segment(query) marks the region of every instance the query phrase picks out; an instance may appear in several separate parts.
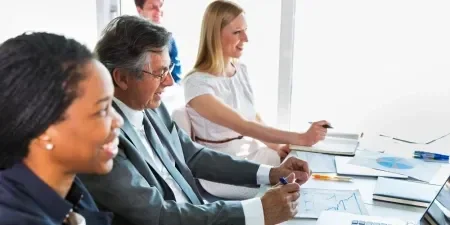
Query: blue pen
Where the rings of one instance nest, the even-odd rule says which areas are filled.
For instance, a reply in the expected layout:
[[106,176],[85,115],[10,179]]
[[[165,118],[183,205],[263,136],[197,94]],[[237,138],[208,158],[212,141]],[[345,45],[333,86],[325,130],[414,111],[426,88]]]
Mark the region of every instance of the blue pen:
[[287,179],[284,177],[282,177],[278,180],[284,185],[288,184]]
[[449,156],[438,154],[425,152],[419,151],[415,151],[414,154],[414,158],[417,158],[425,160],[423,161],[434,162],[448,162],[449,160]]
[[437,162],[448,163],[449,161],[450,160],[442,159],[434,159],[424,158],[422,159],[426,162]]
[[419,159],[423,159],[425,161],[432,161],[443,162],[447,162],[450,160],[448,159],[436,157],[432,158],[434,157],[424,157],[415,155],[414,158]]
[[418,158],[430,159],[439,160],[449,160],[449,157],[447,156],[436,155],[428,154],[422,154],[420,155],[416,155],[413,157]]
[[445,155],[434,153],[419,151],[415,151],[414,153],[414,157],[416,158],[420,158],[434,160],[444,161],[448,161],[450,157],[447,155]]

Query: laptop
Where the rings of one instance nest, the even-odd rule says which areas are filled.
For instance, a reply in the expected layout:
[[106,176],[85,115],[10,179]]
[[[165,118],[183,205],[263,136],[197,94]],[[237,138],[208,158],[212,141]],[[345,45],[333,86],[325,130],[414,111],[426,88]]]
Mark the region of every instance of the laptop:
[[434,199],[429,205],[425,212],[420,219],[420,221],[405,221],[398,219],[379,216],[373,216],[350,214],[350,213],[334,211],[323,211],[320,215],[316,224],[317,225],[450,225],[450,175]]

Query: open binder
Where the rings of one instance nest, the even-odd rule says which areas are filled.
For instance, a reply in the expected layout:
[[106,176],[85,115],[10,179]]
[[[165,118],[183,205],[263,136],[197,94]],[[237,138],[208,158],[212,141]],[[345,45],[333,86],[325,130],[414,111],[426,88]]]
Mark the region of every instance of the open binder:
[[305,146],[291,145],[291,150],[292,150],[321,153],[327,154],[349,156],[354,156],[357,148],[359,144],[359,140],[360,134],[342,133],[328,133],[325,139],[319,142],[312,146]]

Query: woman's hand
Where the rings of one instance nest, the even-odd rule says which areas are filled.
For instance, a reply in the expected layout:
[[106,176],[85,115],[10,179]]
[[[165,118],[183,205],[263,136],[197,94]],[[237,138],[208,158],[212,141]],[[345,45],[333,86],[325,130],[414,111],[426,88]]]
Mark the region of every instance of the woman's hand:
[[287,144],[285,145],[279,145],[279,146],[277,150],[278,154],[280,157],[280,158],[282,162],[287,156],[290,152],[291,151],[290,146],[291,145]]
[[294,142],[296,145],[307,146],[311,146],[324,139],[327,133],[327,129],[323,127],[324,125],[329,124],[327,121],[323,120],[312,123],[308,131],[302,134],[299,134],[300,137]]

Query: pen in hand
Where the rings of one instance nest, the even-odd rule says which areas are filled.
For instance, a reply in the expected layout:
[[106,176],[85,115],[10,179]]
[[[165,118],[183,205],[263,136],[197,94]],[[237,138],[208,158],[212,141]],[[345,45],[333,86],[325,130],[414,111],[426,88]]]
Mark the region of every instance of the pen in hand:
[[[321,126],[324,128],[331,129],[334,128],[329,124],[325,124]],[[309,124],[312,124],[314,122],[309,122]]]
[[287,179],[284,177],[280,177],[280,179],[279,180],[282,185],[284,185],[288,184]]

